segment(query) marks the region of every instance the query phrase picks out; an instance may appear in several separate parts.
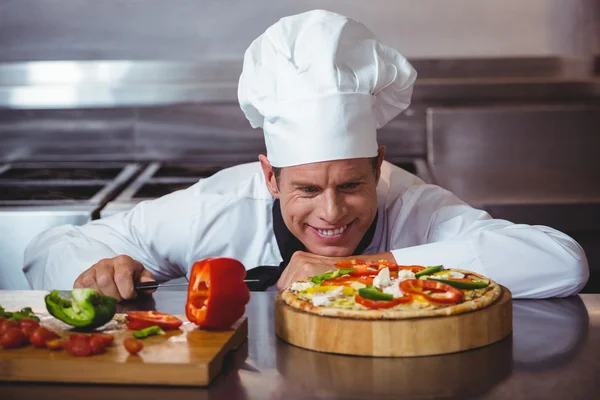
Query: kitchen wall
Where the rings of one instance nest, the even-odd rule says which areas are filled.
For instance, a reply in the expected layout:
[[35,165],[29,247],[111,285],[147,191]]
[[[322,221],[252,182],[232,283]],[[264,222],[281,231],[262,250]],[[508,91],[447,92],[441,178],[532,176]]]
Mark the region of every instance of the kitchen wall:
[[360,0],[311,0],[307,1],[285,0],[232,0],[224,1],[170,0],[105,0],[101,1],[63,0],[0,0],[0,61],[86,59],[240,59],[250,42],[280,17],[316,8],[323,8],[342,13],[361,21],[371,28],[381,39],[411,58],[577,55],[600,54],[600,1],[596,0]]

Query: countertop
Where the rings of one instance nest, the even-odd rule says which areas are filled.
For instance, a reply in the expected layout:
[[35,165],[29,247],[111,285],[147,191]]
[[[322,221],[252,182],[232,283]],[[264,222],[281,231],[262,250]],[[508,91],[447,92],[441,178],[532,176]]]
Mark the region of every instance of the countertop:
[[[600,294],[588,294],[562,299],[513,301],[513,334],[505,340],[483,348],[450,355],[410,358],[372,358],[331,355],[301,349],[287,344],[276,337],[274,330],[274,292],[253,292],[247,310],[249,325],[249,340],[239,349],[227,357],[222,372],[208,388],[155,387],[2,383],[0,389],[2,399],[18,399],[83,398],[87,400],[125,398],[130,399],[177,398],[196,399],[306,399],[403,398],[564,399],[597,399],[600,382]],[[158,291],[151,297],[121,304],[118,310],[151,309],[176,314],[184,313],[185,292]],[[0,291],[0,304],[19,298],[19,305],[25,301],[36,309],[43,308],[43,291]]]

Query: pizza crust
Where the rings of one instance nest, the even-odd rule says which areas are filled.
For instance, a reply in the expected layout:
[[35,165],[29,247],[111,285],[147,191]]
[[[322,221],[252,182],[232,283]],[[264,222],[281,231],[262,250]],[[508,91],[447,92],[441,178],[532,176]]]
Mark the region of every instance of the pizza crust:
[[472,275],[490,282],[486,292],[480,297],[462,303],[434,309],[408,310],[374,309],[356,310],[328,307],[318,307],[313,305],[310,301],[302,300],[293,292],[288,288],[282,293],[281,297],[284,302],[294,308],[307,312],[323,316],[356,319],[378,320],[387,319],[405,319],[455,315],[473,311],[488,307],[496,301],[500,296],[502,292],[500,285],[488,278],[474,272],[456,269],[448,269],[451,271],[461,272],[465,275]]

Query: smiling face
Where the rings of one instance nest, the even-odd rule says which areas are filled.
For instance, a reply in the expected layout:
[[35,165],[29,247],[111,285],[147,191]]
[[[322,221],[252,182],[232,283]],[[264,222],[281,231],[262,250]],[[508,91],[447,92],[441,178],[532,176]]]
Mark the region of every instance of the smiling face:
[[267,158],[263,156],[259,157],[269,191],[275,197],[280,199],[282,215],[285,223],[290,232],[302,242],[309,252],[325,256],[348,256],[352,254],[372,223],[377,212],[377,201],[376,188],[384,151],[383,146],[378,153],[376,171],[370,158],[361,158],[314,163],[282,168],[277,179]]

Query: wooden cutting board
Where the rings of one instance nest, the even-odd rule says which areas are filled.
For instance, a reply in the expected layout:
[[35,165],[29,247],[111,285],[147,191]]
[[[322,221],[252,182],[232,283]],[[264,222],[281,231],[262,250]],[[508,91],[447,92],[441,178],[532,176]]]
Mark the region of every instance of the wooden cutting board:
[[[75,357],[64,351],[51,351],[47,349],[37,349],[30,346],[17,349],[4,350],[0,348],[0,381],[22,381],[159,385],[207,386],[221,370],[224,357],[228,352],[241,346],[247,337],[248,331],[246,316],[239,320],[229,331],[209,331],[199,329],[185,318],[180,316],[184,323],[180,330],[167,332],[165,336],[156,336],[143,339],[144,348],[137,356],[130,355],[123,346],[123,341],[132,335],[125,324],[113,320],[97,332],[114,334],[115,338],[114,344],[107,348],[107,353],[86,357]],[[41,324],[65,337],[73,332],[70,327],[46,313],[42,313],[39,306],[33,309],[41,319]],[[5,293],[0,293],[0,303],[9,311],[28,306],[33,303],[20,301],[21,305],[15,306],[14,299],[9,307]]]
[[288,305],[278,295],[275,300],[275,322],[277,335],[285,341],[296,346],[321,352],[352,355],[384,357],[405,357],[424,356],[453,353],[485,346],[502,340],[512,332],[512,296],[508,288],[502,287],[502,295],[488,308],[456,315],[435,317],[389,320],[362,320],[346,318],[324,317],[299,310]]

